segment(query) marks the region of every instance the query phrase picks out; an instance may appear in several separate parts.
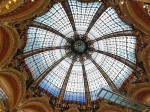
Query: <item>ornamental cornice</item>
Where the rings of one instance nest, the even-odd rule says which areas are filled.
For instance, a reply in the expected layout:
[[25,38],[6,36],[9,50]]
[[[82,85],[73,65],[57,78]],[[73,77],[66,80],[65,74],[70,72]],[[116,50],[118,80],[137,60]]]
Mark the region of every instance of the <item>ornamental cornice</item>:
[[[22,13],[15,14],[7,17],[8,16],[4,16],[2,19],[0,16],[1,21],[10,21],[8,22],[19,21],[17,20],[21,21],[31,18],[37,15],[38,15],[43,12],[46,7],[47,5],[48,7],[49,1],[50,0],[39,0],[32,2],[34,3],[33,6],[25,10],[24,8],[22,12]],[[27,1],[30,2],[32,1]],[[9,12],[12,13],[14,12]],[[35,4],[36,2],[36,6]],[[25,5],[24,3],[23,5]]]
[[137,94],[145,90],[150,90],[150,83],[136,83],[138,84],[134,84],[130,85],[130,88],[129,86],[127,92],[128,94],[129,95],[135,97],[136,97]]
[[20,104],[19,108],[20,110],[25,109],[26,109],[31,106],[32,109],[32,105],[34,109],[34,106],[38,106],[44,109],[45,111],[46,112],[52,112],[53,111],[52,108],[48,102],[48,98],[45,96],[46,97],[41,97],[31,98],[27,100],[26,100]]
[[20,7],[20,6],[23,2],[25,0],[21,0],[14,2],[15,1],[5,0],[4,1],[2,0],[2,3],[0,3],[0,15],[3,15],[9,13],[13,11],[19,7]]
[[149,78],[150,78],[150,68],[149,70],[150,66],[150,44],[148,44],[143,50],[141,56],[143,63],[145,69]]

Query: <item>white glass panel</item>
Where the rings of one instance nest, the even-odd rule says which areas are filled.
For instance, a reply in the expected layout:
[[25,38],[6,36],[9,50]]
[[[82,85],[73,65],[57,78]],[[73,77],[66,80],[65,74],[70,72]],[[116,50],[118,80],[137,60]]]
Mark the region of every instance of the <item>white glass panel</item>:
[[133,70],[127,66],[120,62],[110,57],[106,56],[102,62],[101,60],[99,61],[98,62],[98,58],[95,59],[97,62],[103,69],[110,78],[119,89],[123,83],[128,77],[132,72]]
[[100,6],[101,4],[101,2],[84,3],[78,2],[80,1],[73,0],[69,0],[70,7],[72,12],[76,28],[78,33],[81,34],[85,34],[86,31],[97,10]]
[[45,30],[38,28],[33,27],[29,27],[28,34],[28,36],[29,40],[28,38],[26,45],[24,49],[25,52],[41,48],[49,47],[58,46],[64,46],[66,44],[66,40],[59,36],[55,34]]
[[106,81],[103,77],[102,75],[92,62],[89,64],[88,64],[85,66],[87,75],[88,82],[90,91],[91,91],[91,96],[92,100],[96,100],[97,99],[97,95],[98,93],[101,89],[102,88],[108,87],[108,85]]
[[[116,12],[113,8],[109,7],[99,18],[92,28],[91,31],[90,31],[88,36],[91,38],[91,39],[100,37],[111,33],[125,30],[132,30],[132,28],[131,27],[127,25],[123,22],[122,21],[118,16]],[[93,37],[90,37],[91,35],[91,34],[95,35]]]
[[107,52],[117,55],[130,61],[134,63],[136,63],[135,56],[135,47],[136,37],[130,36],[119,36],[121,37],[117,37],[101,40],[99,41],[94,43],[95,50],[96,49],[101,50]]
[[44,24],[50,26],[58,31],[60,31],[60,32],[68,37],[69,36],[67,36],[69,32],[73,32],[72,27],[68,18],[65,11],[60,3],[58,3],[54,5],[47,13],[40,17],[38,17],[33,21],[36,21]]

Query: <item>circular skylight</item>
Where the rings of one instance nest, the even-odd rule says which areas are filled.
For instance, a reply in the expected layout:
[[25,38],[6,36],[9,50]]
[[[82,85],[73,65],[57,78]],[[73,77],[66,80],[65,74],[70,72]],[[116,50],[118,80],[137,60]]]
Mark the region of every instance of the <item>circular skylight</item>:
[[116,12],[112,7],[108,7],[102,2],[98,2],[82,3],[76,0],[70,0],[60,3],[56,3],[48,12],[41,16],[34,19],[30,24],[28,29],[27,40],[26,45],[24,49],[24,54],[25,62],[32,74],[34,81],[34,86],[39,86],[45,90],[49,92],[60,100],[75,101],[80,102],[93,101],[98,99],[98,95],[99,91],[103,88],[107,89],[111,91],[117,91],[122,85],[132,72],[133,70],[130,65],[124,62],[136,63],[135,55],[135,51],[136,37],[134,36],[134,32],[132,28],[121,20]]

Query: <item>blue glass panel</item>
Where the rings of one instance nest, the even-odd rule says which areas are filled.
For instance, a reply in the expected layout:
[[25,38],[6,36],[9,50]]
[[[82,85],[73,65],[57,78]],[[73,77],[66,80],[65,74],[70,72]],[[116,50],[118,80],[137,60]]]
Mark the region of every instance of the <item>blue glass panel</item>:
[[124,99],[122,97],[118,97],[118,98],[115,102],[115,103],[120,104]]
[[65,93],[64,100],[73,101],[85,102],[85,93],[83,92],[76,92],[66,91]]
[[110,99],[110,101],[115,102],[117,100],[118,96],[114,94],[113,95]]
[[104,98],[104,97],[107,93],[107,91],[103,90],[102,90],[99,95],[99,97]]
[[93,100],[97,99],[97,95],[98,91],[102,88],[104,88],[109,85],[107,83],[106,81],[100,72],[96,67],[91,61],[87,60],[86,62],[85,60],[85,65],[87,76],[89,87],[89,88],[91,92],[91,99]]
[[110,99],[113,94],[111,93],[107,93],[104,98],[106,99]]

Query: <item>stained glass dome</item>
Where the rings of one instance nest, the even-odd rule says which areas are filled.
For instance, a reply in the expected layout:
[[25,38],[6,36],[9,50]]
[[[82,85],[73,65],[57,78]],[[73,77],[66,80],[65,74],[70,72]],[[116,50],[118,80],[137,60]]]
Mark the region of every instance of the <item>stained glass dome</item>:
[[80,2],[76,0],[69,0],[61,3],[57,3],[47,12],[43,15],[35,18],[30,24],[27,33],[27,40],[26,45],[24,49],[24,59],[32,75],[34,81],[33,85],[38,86],[42,88],[50,93],[54,96],[61,100],[70,101],[84,102],[88,101],[90,102],[98,99],[98,92],[103,88],[112,91],[118,91],[126,79],[130,76],[134,69],[130,65],[136,63],[135,54],[135,50],[136,38],[135,33],[131,27],[121,20],[116,11],[112,7],[108,7],[104,2],[89,2],[91,3]]

